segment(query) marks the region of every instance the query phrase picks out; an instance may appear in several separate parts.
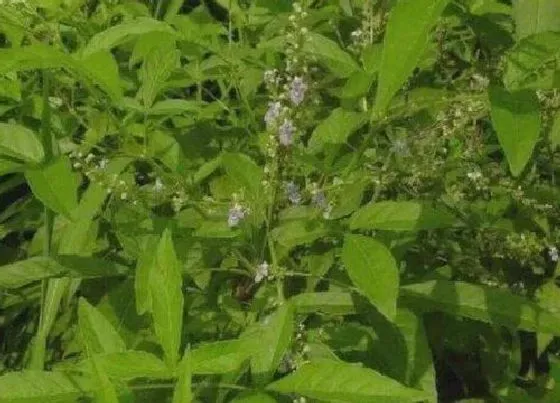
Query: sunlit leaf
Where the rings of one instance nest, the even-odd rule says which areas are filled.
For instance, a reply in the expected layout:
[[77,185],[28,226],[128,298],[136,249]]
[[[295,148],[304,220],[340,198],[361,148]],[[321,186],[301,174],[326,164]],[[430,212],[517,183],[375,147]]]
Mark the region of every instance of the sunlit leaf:
[[345,236],[342,254],[342,260],[349,276],[360,292],[367,297],[372,304],[385,316],[390,320],[395,318],[399,283],[399,276],[397,264],[390,251],[379,241],[365,236],[349,234]]
[[373,114],[374,116],[383,114],[389,105],[391,100],[395,94],[403,85],[412,73],[419,62],[431,37],[430,32],[436,23],[440,15],[448,4],[450,0],[403,0],[397,2],[390,11],[384,41],[384,45],[379,72],[379,81]]
[[184,300],[182,290],[182,277],[179,262],[176,255],[170,230],[166,229],[163,233],[156,250],[150,277],[150,292],[152,296],[152,314],[155,333],[164,351],[167,364],[173,369],[179,361],[179,349],[181,341],[183,318],[183,306]]
[[409,388],[390,378],[384,376],[373,370],[359,366],[338,361],[321,360],[303,365],[293,373],[269,385],[267,390],[288,394],[295,393],[312,398],[327,401],[339,401],[361,403],[373,403],[381,401],[391,403],[419,402],[424,400],[429,396],[424,392]]
[[541,127],[540,106],[539,101],[534,91],[524,90],[516,92],[511,92],[498,88],[490,89],[491,113],[492,123],[495,129],[502,148],[507,159],[511,173],[515,176],[520,176],[530,159],[539,136]]

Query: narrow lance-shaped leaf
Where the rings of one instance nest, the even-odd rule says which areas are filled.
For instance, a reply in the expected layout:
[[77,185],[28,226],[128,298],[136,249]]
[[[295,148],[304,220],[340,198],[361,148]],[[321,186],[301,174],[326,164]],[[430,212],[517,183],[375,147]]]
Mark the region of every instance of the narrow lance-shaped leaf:
[[520,176],[530,159],[539,136],[541,124],[539,101],[534,91],[526,90],[510,92],[500,88],[492,88],[489,92],[492,123],[497,133],[498,139],[508,162],[510,170],[513,176]]
[[60,308],[62,299],[67,295],[70,283],[70,279],[66,277],[64,278],[50,279],[47,283],[45,296],[43,305],[41,307],[41,322],[32,344],[31,357],[28,367],[29,369],[38,370],[44,369],[44,364],[46,343]]
[[374,118],[384,113],[393,97],[406,81],[420,61],[430,37],[430,32],[450,0],[400,0],[393,7],[390,12],[385,35],[384,44],[379,75],[379,82],[373,114]]
[[190,350],[188,347],[185,351],[183,358],[180,365],[178,369],[179,373],[178,379],[174,389],[173,398],[173,403],[191,403],[193,399],[192,384],[192,360],[190,356]]
[[173,369],[178,362],[183,320],[183,308],[184,300],[182,292],[182,277],[179,262],[176,255],[170,230],[166,229],[163,233],[156,251],[154,263],[150,277],[150,294],[158,297],[152,299],[152,311],[153,323],[156,335],[164,351],[167,364]]
[[360,292],[366,296],[369,300],[378,310],[382,314],[390,320],[393,320],[396,314],[396,307],[399,284],[399,275],[396,263],[390,251],[381,243],[374,239],[359,235],[354,235],[350,234],[345,236],[342,254],[342,259],[349,276]]
[[294,393],[323,401],[358,403],[377,403],[381,401],[388,403],[402,403],[423,401],[429,397],[425,392],[409,388],[390,378],[384,376],[373,370],[356,365],[338,361],[319,360],[304,365],[288,376],[269,385],[267,390],[288,394]]
[[154,236],[147,236],[142,241],[142,253],[137,261],[135,273],[135,292],[136,310],[139,315],[152,312],[152,307],[151,280],[150,276],[152,276],[155,257],[153,251],[157,249],[158,239]]

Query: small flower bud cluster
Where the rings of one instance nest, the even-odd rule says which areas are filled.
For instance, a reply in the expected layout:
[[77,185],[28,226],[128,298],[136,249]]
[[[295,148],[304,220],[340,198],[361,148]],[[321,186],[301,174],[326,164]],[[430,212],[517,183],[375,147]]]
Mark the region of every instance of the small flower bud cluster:
[[256,269],[254,280],[257,284],[269,277],[270,267],[270,266],[265,260],[264,262],[258,265]]
[[552,262],[557,263],[559,260],[559,252],[557,247],[555,246],[549,246],[547,251],[548,255],[548,256]]
[[324,219],[329,219],[331,213],[334,206],[333,203],[328,201],[325,194],[323,190],[319,189],[316,183],[312,183],[310,191],[312,196],[312,204],[318,208],[322,210],[322,214]]
[[504,257],[510,258],[516,260],[524,265],[534,260],[536,256],[540,256],[543,249],[543,243],[534,232],[524,232],[522,233],[514,233],[506,235],[505,244],[505,250],[506,254]]
[[477,191],[488,191],[489,182],[490,182],[488,178],[484,176],[480,169],[476,168],[470,171],[466,174],[471,186],[472,184]]
[[350,33],[351,44],[349,48],[353,51],[359,53],[362,49],[375,42],[382,33],[386,22],[387,15],[380,9],[376,10],[375,5],[376,2],[372,0],[365,0],[362,5],[361,18],[361,26]]

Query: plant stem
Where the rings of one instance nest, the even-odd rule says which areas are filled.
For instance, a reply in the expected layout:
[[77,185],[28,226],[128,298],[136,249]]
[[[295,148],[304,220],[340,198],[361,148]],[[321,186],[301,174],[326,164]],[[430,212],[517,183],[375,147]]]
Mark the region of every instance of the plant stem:
[[[41,120],[41,135],[45,151],[45,162],[48,163],[58,154],[58,149],[55,145],[52,134],[50,124],[51,117],[49,101],[50,88],[51,84],[50,72],[44,70],[42,74],[43,82],[43,89],[42,94],[43,108]],[[44,361],[46,337],[43,330],[44,326],[44,313],[45,299],[47,290],[48,280],[42,280],[41,285],[41,300],[39,322],[38,330],[33,341],[30,365],[31,369],[44,370]],[[54,226],[54,212],[44,205],[43,215],[44,225],[43,256],[47,258],[51,257],[52,253],[52,238]]]

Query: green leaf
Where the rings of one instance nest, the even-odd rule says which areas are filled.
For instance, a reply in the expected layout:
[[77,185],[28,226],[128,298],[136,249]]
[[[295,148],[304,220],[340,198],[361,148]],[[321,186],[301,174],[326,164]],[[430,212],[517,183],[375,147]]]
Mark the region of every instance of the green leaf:
[[111,382],[109,378],[105,372],[103,366],[97,362],[96,358],[92,357],[90,363],[94,373],[95,380],[97,381],[96,386],[94,390],[95,399],[96,403],[119,403],[119,401],[115,387]]
[[340,95],[341,98],[346,99],[358,98],[367,95],[376,78],[376,74],[368,71],[358,70],[349,77],[344,86],[341,90]]
[[[103,368],[106,374],[112,379],[124,381],[129,381],[140,378],[155,379],[169,379],[174,376],[164,362],[151,353],[140,351],[127,351],[96,355],[96,360]],[[90,360],[86,359],[77,364],[77,368],[81,371],[87,374],[91,369]]]
[[277,400],[273,398],[269,395],[262,392],[247,392],[239,395],[234,398],[230,403],[277,403]]
[[96,70],[95,67],[86,62],[90,59],[94,64],[103,61],[108,61],[109,55],[102,56],[96,55],[91,59],[86,58],[82,59],[75,58],[52,47],[41,44],[34,44],[34,45],[18,48],[0,49],[0,74],[4,74],[12,71],[24,71],[42,69],[52,69],[63,68],[76,78],[85,84],[90,87],[98,86],[114,100],[118,100],[122,95],[120,84],[116,87],[116,79],[114,73],[114,61],[110,62],[113,67],[108,68],[103,67],[101,71]]
[[413,231],[452,227],[457,221],[453,215],[446,210],[437,209],[424,202],[404,201],[399,202],[395,201],[384,201],[366,205],[353,214],[350,221],[350,229],[372,229],[394,231]]
[[437,402],[436,380],[436,376],[430,348],[421,315],[407,309],[398,309],[395,323],[403,336],[406,348],[406,360],[405,383],[409,386],[421,389],[433,396],[430,402]]
[[306,288],[307,292],[313,292],[315,288],[320,281],[334,263],[334,253],[330,251],[321,255],[313,254],[308,255],[302,259],[302,263],[304,263],[307,268],[307,270],[312,276],[307,279],[307,286]]
[[341,108],[332,110],[331,114],[316,127],[309,141],[308,148],[313,152],[321,151],[326,144],[344,144],[350,135],[357,130],[367,122],[365,114],[346,110]]
[[81,59],[76,59],[73,70],[78,71],[92,83],[97,83],[101,89],[108,93],[112,99],[117,100],[122,97],[121,80],[120,80],[118,64],[112,54],[107,51],[102,51],[95,53]]
[[392,402],[397,403],[416,402],[423,401],[429,397],[424,392],[409,388],[390,378],[384,376],[373,370],[344,362],[325,360],[321,360],[303,365],[290,375],[271,384],[266,389],[286,394],[295,393],[315,399],[327,401],[365,403]]
[[263,171],[251,158],[243,154],[226,153],[221,157],[221,162],[227,174],[240,190],[243,190],[247,193],[243,196],[256,200],[262,192],[262,188],[261,184],[263,176]]
[[325,225],[319,221],[311,221],[296,220],[292,221],[288,221],[275,228],[271,231],[271,235],[274,240],[284,248],[286,252],[299,245],[310,244],[319,239],[327,235],[328,231]]
[[99,184],[91,182],[86,191],[82,195],[81,199],[77,207],[73,210],[71,214],[73,221],[88,220],[93,220],[101,208],[107,197],[107,190]]
[[109,28],[108,29],[93,36],[85,47],[81,52],[84,57],[101,51],[107,51],[128,41],[139,35],[160,32],[173,34],[176,32],[166,23],[150,18],[137,18],[137,19],[125,22]]
[[186,112],[196,112],[200,110],[200,103],[194,101],[190,101],[179,99],[166,99],[161,101],[156,102],[147,112],[150,115],[160,116],[161,115],[175,115],[182,114]]
[[550,130],[549,136],[549,140],[552,148],[554,150],[559,147],[560,147],[560,111],[558,112],[557,112],[554,118],[552,126]]
[[24,165],[18,162],[5,159],[3,159],[0,155],[0,175],[4,175],[6,174],[20,172],[24,171],[25,167]]
[[251,355],[251,351],[248,349],[245,341],[237,340],[228,340],[202,344],[191,351],[192,369],[192,374],[224,374],[236,371]]
[[444,280],[435,280],[401,287],[401,297],[404,304],[412,308],[427,311],[439,311],[507,327],[516,330],[523,330],[560,335],[560,315],[547,310],[535,303],[521,296],[513,294],[507,290],[460,282],[455,282]]
[[53,402],[76,402],[79,398],[83,397],[88,389],[83,379],[60,372],[26,371],[16,372],[8,373],[0,377],[0,402],[14,402],[41,403],[47,400]]
[[303,51],[315,57],[328,68],[338,77],[347,77],[359,69],[359,66],[353,58],[339,47],[334,41],[324,36],[314,32],[309,32],[303,47]]
[[84,298],[80,298],[78,305],[78,313],[81,336],[84,343],[87,347],[89,354],[122,352],[126,350],[125,343],[118,333],[107,319],[94,307]]
[[522,39],[533,34],[549,31],[560,31],[560,3],[556,0],[515,0],[513,3],[513,12],[516,29],[516,35],[518,39]]
[[532,88],[536,89],[540,88],[547,89],[558,86],[556,75],[556,61],[560,54],[560,33],[554,32],[544,32],[538,34],[532,35],[522,40],[507,54],[504,78],[504,83],[508,90],[513,91],[525,88]]
[[517,177],[521,174],[530,159],[539,136],[541,122],[539,101],[534,91],[526,90],[511,92],[498,88],[494,88],[489,91],[491,106],[491,118],[501,146],[507,159],[512,175]]
[[175,41],[161,43],[159,46],[152,48],[145,58],[139,73],[139,78],[142,84],[138,92],[140,99],[142,99],[144,108],[151,108],[157,96],[162,89],[173,71],[177,66],[179,62],[179,55],[175,47]]
[[157,249],[158,239],[154,236],[147,236],[142,241],[142,253],[137,261],[135,273],[135,297],[137,313],[141,315],[145,313],[152,313],[152,308],[151,279],[152,269],[155,263],[155,257],[153,251]]
[[40,325],[34,338],[32,344],[31,356],[28,368],[34,370],[40,370],[44,369],[44,362],[46,351],[46,343],[60,308],[61,302],[68,292],[70,284],[70,278],[61,278],[57,279],[52,279],[48,280],[43,304],[41,306],[41,320]]
[[4,288],[13,289],[25,286],[35,281],[56,277],[66,276],[74,278],[90,278],[99,277],[120,276],[126,273],[126,268],[117,265],[111,264],[106,261],[89,258],[83,258],[75,256],[60,256],[55,260],[51,258],[38,256],[22,260],[6,265],[0,267],[0,288]]
[[374,239],[359,235],[347,234],[344,239],[344,245],[342,251],[342,259],[349,277],[361,293],[365,295],[378,311],[391,321],[395,319],[399,284],[399,274],[396,262],[391,253],[383,244]]
[[55,212],[65,216],[71,219],[72,211],[78,206],[77,197],[77,188],[78,186],[77,177],[72,171],[69,159],[66,157],[60,157],[53,162],[45,166],[38,168],[28,169],[25,174],[28,183],[34,195],[46,206]]
[[52,259],[44,257],[34,257],[27,259],[18,261],[8,265],[0,266],[0,288],[4,288],[13,289],[18,288],[38,280],[41,280],[62,275],[65,271],[65,268]]
[[287,303],[281,306],[272,314],[248,330],[242,337],[246,341],[254,346],[251,356],[251,372],[258,384],[265,384],[271,380],[284,354],[290,345],[294,328],[294,315],[292,306]]
[[173,398],[173,403],[191,403],[193,399],[192,386],[192,359],[190,356],[190,351],[188,347],[185,351],[183,358],[180,365],[178,369],[179,373],[178,378],[176,385],[174,389]]
[[0,154],[21,160],[26,163],[38,164],[42,162],[44,158],[44,152],[42,144],[34,132],[20,125],[12,124],[0,123]]
[[384,46],[379,73],[379,81],[373,115],[374,117],[384,114],[396,92],[402,87],[418,64],[431,37],[430,32],[436,23],[440,15],[448,4],[449,0],[401,0],[394,5],[390,12],[384,40]]
[[320,312],[327,314],[338,315],[346,315],[356,313],[355,303],[352,294],[344,292],[318,292],[314,293],[305,293],[299,294],[291,298],[290,300],[295,309],[298,314],[308,314]]
[[176,255],[170,230],[166,229],[163,233],[157,248],[150,278],[150,294],[157,297],[152,299],[152,311],[153,323],[156,335],[164,351],[167,364],[173,369],[178,362],[181,340],[183,317],[183,308],[184,300],[182,290],[183,283],[180,265]]

